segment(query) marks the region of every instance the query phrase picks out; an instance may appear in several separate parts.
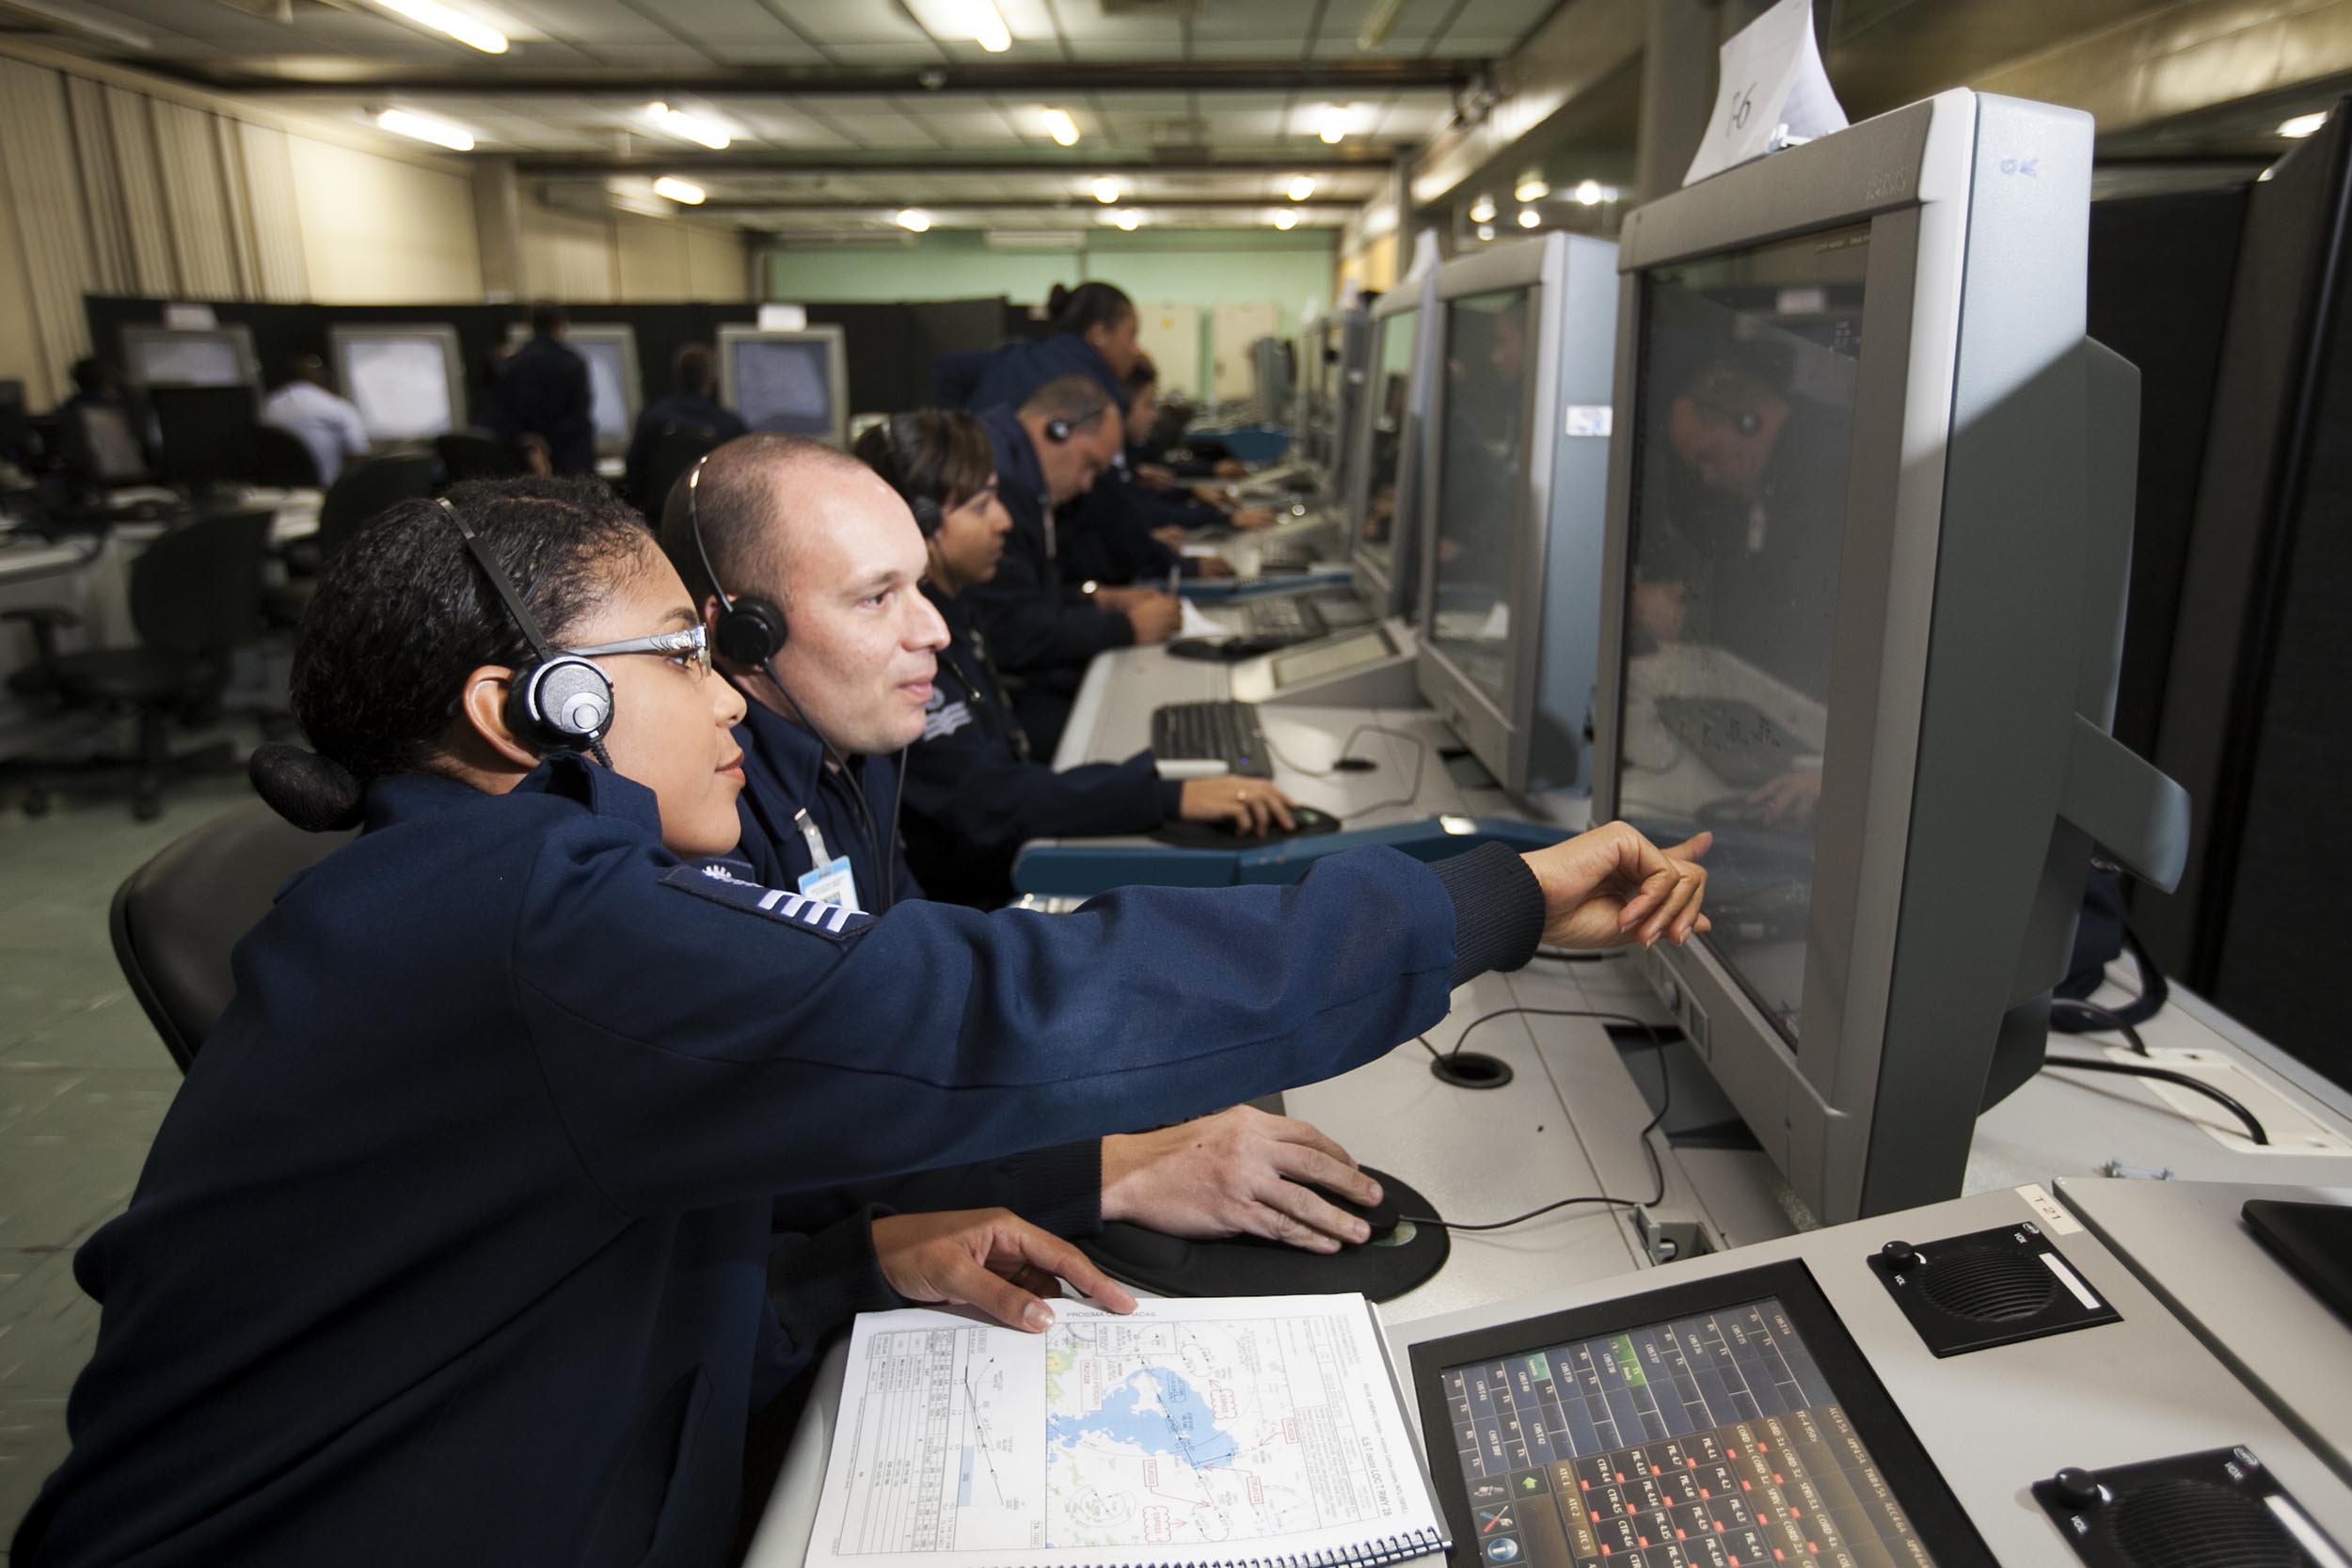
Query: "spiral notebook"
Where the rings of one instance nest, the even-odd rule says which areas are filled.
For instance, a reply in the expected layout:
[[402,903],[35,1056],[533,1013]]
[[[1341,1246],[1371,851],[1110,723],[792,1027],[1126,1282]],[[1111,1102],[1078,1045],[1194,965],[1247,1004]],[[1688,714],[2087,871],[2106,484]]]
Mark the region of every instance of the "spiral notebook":
[[1032,1336],[956,1313],[920,1308],[861,1315],[855,1323],[826,1477],[806,1561],[814,1568],[877,1568],[883,1563],[942,1568],[1294,1568],[1399,1563],[1448,1547],[1370,1304],[1349,1294],[1229,1299],[1144,1299],[1130,1316],[1062,1300],[1050,1331]]

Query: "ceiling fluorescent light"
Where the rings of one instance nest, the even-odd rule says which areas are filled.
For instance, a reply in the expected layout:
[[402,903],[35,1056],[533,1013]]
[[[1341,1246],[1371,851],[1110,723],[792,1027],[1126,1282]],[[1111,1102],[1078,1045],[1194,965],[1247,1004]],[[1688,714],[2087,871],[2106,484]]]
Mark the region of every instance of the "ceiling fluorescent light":
[[1070,114],[1062,108],[1048,107],[1042,110],[1041,119],[1052,139],[1057,144],[1064,147],[1073,146],[1080,138],[1078,127]]
[[493,55],[506,53],[510,45],[506,37],[496,29],[437,0],[375,0],[380,7],[418,24],[443,34],[479,51]]
[[1010,34],[999,11],[992,0],[968,0],[969,20],[968,24],[973,37],[984,51],[991,53],[1003,53],[1009,49],[1011,41]]
[[656,194],[679,204],[691,206],[703,204],[707,194],[703,187],[675,177],[663,176],[656,179],[652,186]]
[[1290,182],[1287,188],[1288,198],[1293,201],[1305,201],[1312,195],[1316,187],[1316,182],[1312,177],[1299,176]]
[[1281,230],[1289,230],[1295,228],[1298,221],[1298,214],[1295,210],[1285,209],[1276,213],[1271,220],[1274,227]]
[[732,135],[713,119],[674,109],[665,103],[658,102],[647,105],[644,115],[648,122],[669,134],[715,150],[725,150],[731,145]]
[[375,123],[386,131],[443,147],[455,151],[469,151],[476,146],[475,137],[466,128],[445,120],[395,108],[388,108],[375,115]]
[[1338,145],[1347,133],[1349,115],[1343,107],[1332,104],[1324,111],[1319,135],[1321,140],[1327,145]]
[[1469,209],[1469,217],[1475,224],[1487,224],[1493,221],[1496,212],[1496,205],[1491,196],[1480,195]]
[[1541,222],[1540,216],[1533,207],[1520,209],[1518,219],[1519,226],[1525,229],[1535,229]]
[[1522,203],[1528,203],[1543,199],[1549,194],[1549,187],[1539,174],[1531,172],[1519,178],[1514,189],[1515,198]]
[[1116,226],[1123,231],[1133,231],[1139,227],[1142,221],[1142,216],[1137,211],[1131,209],[1120,211],[1116,218]]
[[911,208],[899,211],[894,220],[900,227],[914,233],[924,233],[931,228],[930,215],[923,210]]
[[2277,129],[2277,134],[2282,137],[2296,139],[2307,137],[2316,133],[2326,122],[2328,115],[2324,111],[2299,115],[2281,122]]
[[1115,205],[1120,198],[1120,191],[1117,181],[1108,177],[1095,179],[1091,187],[1093,197],[1100,203],[1105,205]]

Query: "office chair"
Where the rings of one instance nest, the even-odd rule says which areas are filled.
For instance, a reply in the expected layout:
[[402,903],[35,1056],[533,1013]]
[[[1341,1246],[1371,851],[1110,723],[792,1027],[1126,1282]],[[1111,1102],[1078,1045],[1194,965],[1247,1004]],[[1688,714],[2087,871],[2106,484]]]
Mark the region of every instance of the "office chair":
[[699,459],[721,444],[714,431],[700,425],[669,425],[657,436],[647,457],[644,477],[644,494],[635,499],[644,514],[658,525],[670,490]]
[[277,425],[262,424],[254,429],[254,470],[251,482],[258,486],[283,489],[319,489],[321,480],[316,459],[309,446],[295,434]]
[[489,436],[472,430],[448,433],[435,438],[435,449],[450,485],[475,480],[498,480],[522,476],[525,470],[521,463],[504,443]]
[[226,813],[172,842],[121,882],[112,901],[109,923],[116,957],[135,996],[183,1073],[227,1006],[235,989],[230,958],[235,943],[268,912],[285,879],[323,859],[355,835],[351,832],[311,834],[294,827],[260,801]]
[[24,810],[33,816],[47,811],[50,792],[87,780],[130,774],[135,816],[147,820],[161,813],[161,790],[168,774],[203,766],[223,751],[217,746],[176,756],[168,746],[171,721],[199,716],[217,701],[230,681],[231,651],[257,640],[262,630],[262,567],[273,513],[258,509],[199,517],[164,532],[131,563],[129,602],[137,645],[60,653],[53,633],[80,620],[72,611],[54,607],[7,611],[0,618],[31,623],[40,646],[42,686],[66,710],[130,710],[137,719],[138,747],[135,757],[103,756],[74,761],[16,760],[0,771],[24,784]]
[[343,468],[322,499],[316,534],[308,540],[294,540],[283,552],[290,572],[298,577],[314,576],[320,563],[368,522],[404,501],[427,498],[433,493],[434,458],[421,454],[373,456]]

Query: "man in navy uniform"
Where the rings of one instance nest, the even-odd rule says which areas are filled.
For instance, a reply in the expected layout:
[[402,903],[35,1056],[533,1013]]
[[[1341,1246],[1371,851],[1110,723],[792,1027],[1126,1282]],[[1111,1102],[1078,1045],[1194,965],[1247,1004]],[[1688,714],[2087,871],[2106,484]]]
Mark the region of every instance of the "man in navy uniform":
[[974,591],[973,613],[1014,692],[1017,715],[1036,754],[1051,757],[1087,664],[1096,654],[1112,648],[1165,641],[1181,625],[1181,610],[1173,596],[1148,588],[1102,586],[1069,578],[1062,567],[1057,512],[1092,488],[1123,442],[1124,427],[1115,403],[1097,381],[1084,376],[1064,376],[1040,387],[1017,410],[1000,407],[979,413],[995,451],[1000,496],[1014,523],[994,579]]
[[561,306],[543,302],[531,309],[531,340],[504,360],[496,373],[497,395],[493,405],[498,434],[526,458],[533,447],[543,450],[553,473],[559,476],[584,476],[595,472],[596,439],[591,382],[585,359],[562,341],[568,315]]

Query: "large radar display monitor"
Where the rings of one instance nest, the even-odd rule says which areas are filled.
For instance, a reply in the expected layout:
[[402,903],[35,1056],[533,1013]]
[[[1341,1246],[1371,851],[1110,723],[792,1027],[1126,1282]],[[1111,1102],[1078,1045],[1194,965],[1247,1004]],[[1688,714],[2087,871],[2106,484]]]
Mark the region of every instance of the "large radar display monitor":
[[1696,825],[1722,832],[1709,864],[1716,953],[1765,1018],[1791,1041],[1799,1031],[1833,652],[1870,242],[1867,225],[1840,228],[1644,274],[1629,550],[1630,573],[1623,662],[1625,698],[1616,760],[1617,812],[1666,844],[1681,841]]
[[1414,1346],[1412,1361],[1431,1464],[1455,1544],[1454,1561],[1527,1568],[1643,1568],[1841,1563],[1855,1568],[1956,1568],[1991,1562],[1981,1543],[1802,1264],[1781,1264]]

